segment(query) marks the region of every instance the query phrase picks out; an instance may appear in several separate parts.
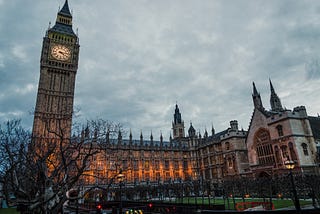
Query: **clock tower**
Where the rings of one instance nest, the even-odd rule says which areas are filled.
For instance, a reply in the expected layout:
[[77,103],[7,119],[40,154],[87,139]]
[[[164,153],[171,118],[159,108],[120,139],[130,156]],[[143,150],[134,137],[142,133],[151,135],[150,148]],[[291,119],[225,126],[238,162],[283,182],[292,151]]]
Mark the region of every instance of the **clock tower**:
[[73,109],[75,82],[78,65],[79,53],[79,42],[78,37],[74,32],[72,28],[72,15],[69,9],[68,0],[66,0],[62,9],[58,12],[55,24],[53,27],[49,27],[43,40],[40,64],[40,76],[35,110],[34,115],[33,131],[32,132],[34,142],[37,146],[41,145],[45,147],[60,140],[67,141],[71,136],[71,132]]

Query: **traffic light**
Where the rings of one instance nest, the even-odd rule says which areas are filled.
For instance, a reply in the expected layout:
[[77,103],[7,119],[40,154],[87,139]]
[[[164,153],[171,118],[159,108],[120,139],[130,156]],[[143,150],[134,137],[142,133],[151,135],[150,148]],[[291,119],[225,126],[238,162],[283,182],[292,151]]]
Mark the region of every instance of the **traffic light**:
[[99,214],[100,214],[102,209],[102,205],[100,204],[99,203],[96,207],[96,213]]
[[148,204],[149,209],[152,209],[153,208],[153,204],[151,203]]

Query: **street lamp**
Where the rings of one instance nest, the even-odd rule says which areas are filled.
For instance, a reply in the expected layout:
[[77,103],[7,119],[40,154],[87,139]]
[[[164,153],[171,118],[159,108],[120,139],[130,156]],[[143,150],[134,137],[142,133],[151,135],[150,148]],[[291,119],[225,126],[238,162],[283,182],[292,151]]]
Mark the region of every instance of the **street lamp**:
[[294,203],[297,213],[301,213],[301,209],[299,200],[297,194],[296,188],[293,177],[292,170],[294,169],[295,165],[293,161],[289,160],[287,161],[285,161],[285,166],[289,171],[290,181],[291,179],[292,190],[294,198]]
[[119,183],[120,189],[120,205],[119,210],[120,212],[118,213],[122,214],[122,185],[125,177],[124,173],[123,175],[121,170],[117,176],[117,179]]

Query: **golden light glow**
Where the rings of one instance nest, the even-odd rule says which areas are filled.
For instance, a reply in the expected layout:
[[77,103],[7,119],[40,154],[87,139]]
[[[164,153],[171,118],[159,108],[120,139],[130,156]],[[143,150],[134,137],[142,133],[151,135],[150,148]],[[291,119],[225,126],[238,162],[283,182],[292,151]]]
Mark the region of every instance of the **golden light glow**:
[[294,169],[295,165],[293,161],[288,161],[290,160],[286,161],[285,162],[285,167],[290,170]]

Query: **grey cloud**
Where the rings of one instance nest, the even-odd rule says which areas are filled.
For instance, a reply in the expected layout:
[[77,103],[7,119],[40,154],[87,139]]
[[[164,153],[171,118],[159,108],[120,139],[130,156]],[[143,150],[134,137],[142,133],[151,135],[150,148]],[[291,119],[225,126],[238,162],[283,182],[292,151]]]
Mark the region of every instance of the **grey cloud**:
[[[80,59],[75,92],[75,105],[81,109],[79,121],[99,117],[117,122],[122,122],[138,139],[141,129],[146,137],[153,131],[155,138],[161,131],[167,140],[170,134],[175,102],[178,102],[186,128],[191,120],[197,131],[210,130],[212,123],[217,132],[227,128],[230,120],[237,119],[243,128],[247,129],[253,108],[251,99],[252,81],[256,82],[265,106],[269,106],[269,90],[268,79],[271,78],[277,91],[287,108],[292,108],[296,105],[307,105],[309,114],[316,114],[320,99],[313,99],[319,90],[316,80],[320,76],[318,63],[319,29],[318,22],[320,1],[211,1],[177,0],[173,1],[115,0],[107,1],[99,0],[89,3],[84,0],[68,2],[73,10],[74,29],[79,28],[80,46]],[[0,83],[0,119],[14,117],[13,112],[27,112],[22,114],[24,124],[31,127],[33,118],[27,113],[35,104],[36,90],[39,74],[39,62],[42,39],[50,21],[54,23],[59,4],[63,5],[64,0],[54,1],[27,0],[23,2],[16,0],[2,2],[0,9]],[[20,93],[29,87],[24,94]]]

